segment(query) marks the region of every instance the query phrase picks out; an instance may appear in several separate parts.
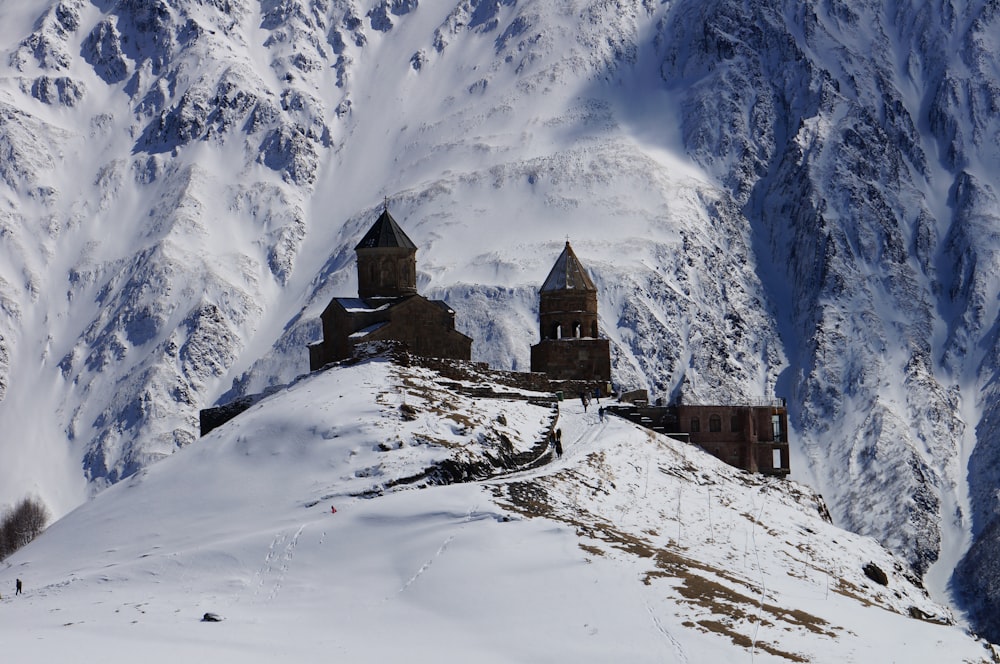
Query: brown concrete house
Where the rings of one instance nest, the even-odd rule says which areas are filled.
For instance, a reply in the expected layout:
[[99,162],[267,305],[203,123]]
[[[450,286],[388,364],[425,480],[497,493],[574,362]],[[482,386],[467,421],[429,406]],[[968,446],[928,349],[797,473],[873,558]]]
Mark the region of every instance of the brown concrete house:
[[430,357],[470,360],[472,339],[455,330],[455,312],[444,301],[427,299],[416,292],[416,247],[385,208],[372,227],[357,245],[358,298],[334,298],[321,315],[324,339],[309,346],[310,370],[316,370],[331,362],[351,357],[358,343],[387,340],[402,342],[408,351],[414,354]]
[[539,291],[539,329],[541,342],[531,347],[531,372],[545,372],[552,380],[581,380],[603,385],[611,380],[610,341],[598,337],[597,288],[567,241],[563,250]]

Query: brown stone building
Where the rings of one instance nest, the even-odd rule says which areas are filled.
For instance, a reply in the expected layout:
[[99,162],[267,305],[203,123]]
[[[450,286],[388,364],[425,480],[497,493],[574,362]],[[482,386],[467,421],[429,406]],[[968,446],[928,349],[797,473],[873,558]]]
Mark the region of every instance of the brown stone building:
[[611,380],[610,341],[598,337],[597,289],[568,242],[540,289],[539,326],[541,342],[531,347],[531,371],[547,373],[552,380],[575,380],[590,381],[603,385]]
[[402,342],[410,353],[422,356],[470,360],[472,339],[455,330],[455,312],[444,301],[427,299],[416,292],[416,246],[401,229],[386,208],[357,246],[358,298],[333,298],[321,315],[324,339],[309,346],[310,370],[316,370],[331,362],[352,356],[356,345],[364,342],[388,340]]
[[787,411],[783,398],[752,405],[689,405],[612,407],[610,411],[654,430],[695,444],[730,465],[752,472],[783,476],[790,473]]
[[721,406],[699,405],[676,405],[677,412],[678,432],[686,433],[692,443],[696,444],[726,463],[749,471],[769,474],[786,475],[789,471],[789,452],[787,432],[787,411],[783,401],[778,400],[766,405],[733,405]]

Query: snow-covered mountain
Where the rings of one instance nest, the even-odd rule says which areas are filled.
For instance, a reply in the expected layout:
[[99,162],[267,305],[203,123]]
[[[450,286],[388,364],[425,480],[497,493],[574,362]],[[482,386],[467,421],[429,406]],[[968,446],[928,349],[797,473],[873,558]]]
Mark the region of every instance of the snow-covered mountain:
[[[885,543],[946,600],[953,571],[976,536],[995,530],[1000,412],[996,411],[998,252],[998,3],[986,1],[914,1],[490,0],[92,0],[6,0],[0,10],[4,70],[0,85],[0,503],[34,490],[59,514],[196,440],[198,408],[290,380],[307,369],[305,344],[318,338],[318,314],[331,296],[355,292],[352,247],[385,201],[417,245],[421,292],[450,301],[478,359],[500,368],[524,369],[535,334],[536,289],[568,235],[600,288],[602,327],[612,343],[616,382],[661,396],[710,401],[786,395],[795,429],[794,476],[823,492],[836,523]],[[985,537],[954,586],[968,597],[993,592],[979,584],[997,548]]]
[[[744,474],[687,445],[655,435],[614,416],[604,421],[576,401],[564,402],[554,423],[550,407],[511,396],[541,397],[477,379],[474,395],[432,371],[375,359],[309,376],[276,393],[187,449],[120,482],[62,519],[0,569],[0,589],[21,578],[25,592],[0,600],[0,637],[10,661],[134,662],[138,652],[150,664],[188,659],[218,662],[322,661],[493,662],[689,662],[992,661],[992,648],[953,624],[948,610],[932,602],[911,572],[873,539],[841,531],[824,519],[818,495],[797,483]],[[463,484],[437,485],[422,470],[451,461],[468,465],[496,456],[501,447],[528,452],[558,426],[566,443],[559,459],[543,443],[541,466]],[[506,396],[482,398],[483,386]],[[222,622],[202,621],[209,612]]]

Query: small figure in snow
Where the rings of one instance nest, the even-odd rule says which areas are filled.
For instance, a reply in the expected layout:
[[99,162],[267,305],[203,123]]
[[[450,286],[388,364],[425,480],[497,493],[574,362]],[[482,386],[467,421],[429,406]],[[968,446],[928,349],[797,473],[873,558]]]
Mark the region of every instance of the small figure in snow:
[[605,410],[602,406],[599,410],[599,418],[601,422],[603,422],[605,418]]
[[16,590],[15,594],[18,595],[22,594],[22,582],[19,578],[17,579],[16,580],[16,585],[15,583]]
[[600,403],[601,391],[601,390],[600,386],[599,386],[595,388],[594,392],[595,398],[598,404]]
[[555,445],[555,449],[557,457],[561,457],[563,452],[561,440],[561,429],[557,429],[555,433],[555,439],[554,437]]
[[331,513],[333,514],[337,513],[336,507],[331,505]]
[[585,412],[587,411],[588,403],[588,398],[586,393],[584,392],[580,392],[580,398]]

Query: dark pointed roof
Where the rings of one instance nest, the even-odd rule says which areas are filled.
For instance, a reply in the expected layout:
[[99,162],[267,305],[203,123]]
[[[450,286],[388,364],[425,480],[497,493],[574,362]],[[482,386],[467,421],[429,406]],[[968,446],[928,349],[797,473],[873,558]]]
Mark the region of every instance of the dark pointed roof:
[[359,243],[355,249],[386,248],[396,248],[414,249],[418,248],[403,231],[389,213],[386,207],[373,225]]
[[571,248],[569,241],[567,241],[565,247],[556,262],[543,284],[540,290],[542,292],[560,290],[571,290],[596,291],[596,287]]

